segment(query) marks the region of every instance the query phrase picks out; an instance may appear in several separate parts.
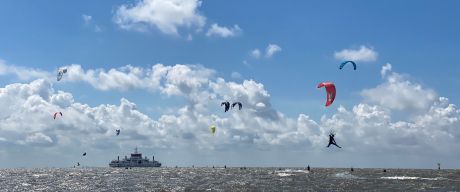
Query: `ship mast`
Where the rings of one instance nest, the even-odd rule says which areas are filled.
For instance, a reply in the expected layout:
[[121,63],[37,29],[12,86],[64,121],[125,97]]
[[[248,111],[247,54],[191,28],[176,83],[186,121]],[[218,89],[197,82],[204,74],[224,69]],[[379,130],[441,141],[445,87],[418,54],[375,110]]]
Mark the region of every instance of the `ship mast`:
[[139,153],[138,152],[138,149],[136,145],[135,150],[135,154]]

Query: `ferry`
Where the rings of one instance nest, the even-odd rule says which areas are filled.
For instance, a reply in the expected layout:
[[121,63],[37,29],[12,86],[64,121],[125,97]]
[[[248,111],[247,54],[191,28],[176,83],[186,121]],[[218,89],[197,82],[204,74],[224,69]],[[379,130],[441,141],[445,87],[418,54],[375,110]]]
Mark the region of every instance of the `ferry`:
[[124,159],[120,160],[119,155],[116,160],[112,160],[109,164],[110,167],[122,167],[126,168],[135,167],[161,167],[161,163],[157,161],[154,160],[154,156],[152,156],[152,161],[151,161],[146,157],[142,158],[142,153],[139,153],[137,148],[136,146],[134,153],[131,153],[131,157],[130,155],[129,159],[126,155]]

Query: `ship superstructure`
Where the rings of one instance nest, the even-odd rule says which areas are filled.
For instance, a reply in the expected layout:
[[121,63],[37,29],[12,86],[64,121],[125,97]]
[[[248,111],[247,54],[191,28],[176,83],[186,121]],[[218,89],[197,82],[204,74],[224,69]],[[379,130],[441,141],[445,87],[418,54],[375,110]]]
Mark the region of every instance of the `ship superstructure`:
[[151,161],[146,157],[142,158],[142,153],[139,153],[137,148],[136,146],[134,153],[131,153],[131,156],[128,158],[126,155],[124,159],[120,160],[119,155],[117,159],[118,160],[112,160],[109,164],[110,167],[161,167],[161,163],[157,161],[154,160],[154,156],[152,156],[152,161]]

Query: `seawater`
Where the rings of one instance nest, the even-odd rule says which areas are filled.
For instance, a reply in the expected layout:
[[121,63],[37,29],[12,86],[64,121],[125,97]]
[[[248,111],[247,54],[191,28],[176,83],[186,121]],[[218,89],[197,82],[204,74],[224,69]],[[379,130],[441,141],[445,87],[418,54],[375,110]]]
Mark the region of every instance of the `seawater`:
[[137,168],[130,169],[118,168],[43,168],[29,169],[19,168],[17,169],[0,169],[0,191],[278,191],[404,191],[460,191],[460,170],[431,170],[409,169],[387,169],[387,173],[379,169],[355,169],[351,173],[349,169],[315,168],[308,171],[303,168],[249,168],[245,169],[235,168]]

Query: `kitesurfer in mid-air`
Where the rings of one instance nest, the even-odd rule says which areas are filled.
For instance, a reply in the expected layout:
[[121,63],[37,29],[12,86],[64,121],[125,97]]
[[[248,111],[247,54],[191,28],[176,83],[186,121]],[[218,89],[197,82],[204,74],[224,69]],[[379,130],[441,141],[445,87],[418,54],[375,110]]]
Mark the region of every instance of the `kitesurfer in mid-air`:
[[332,131],[329,135],[329,145],[328,143],[327,147],[330,147],[331,144],[337,146],[338,148],[342,148],[339,146],[338,146],[334,138],[335,135]]

